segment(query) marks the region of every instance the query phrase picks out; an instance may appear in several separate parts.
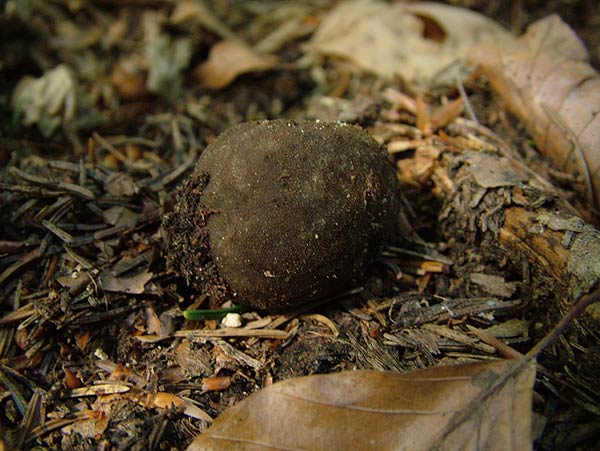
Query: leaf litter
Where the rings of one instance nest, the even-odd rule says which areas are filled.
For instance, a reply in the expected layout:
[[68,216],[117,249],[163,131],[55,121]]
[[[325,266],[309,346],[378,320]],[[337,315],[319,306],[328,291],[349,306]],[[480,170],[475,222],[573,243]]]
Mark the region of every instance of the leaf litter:
[[456,77],[464,74],[466,58],[470,49],[479,42],[510,41],[513,37],[500,26],[486,17],[463,8],[429,2],[421,2],[410,4],[357,0],[339,4],[327,14],[309,42],[308,49],[319,54],[350,60],[357,66],[386,78],[400,76],[405,80],[420,84],[443,85],[454,84]]
[[[562,422],[545,410],[551,402],[562,414],[583,417],[597,404],[597,316],[590,307],[547,352],[539,354],[539,384],[532,394],[533,368],[518,361],[578,298],[595,289],[599,275],[592,256],[598,245],[598,232],[590,225],[581,226],[568,202],[574,195],[549,183],[557,174],[527,171],[530,155],[522,155],[502,138],[502,115],[489,105],[489,90],[478,80],[448,76],[445,88],[427,86],[436,72],[427,65],[420,86],[399,78],[398,62],[390,53],[369,61],[322,59],[306,52],[334,12],[323,5],[268,5],[256,1],[231,8],[194,1],[153,9],[125,4],[110,8],[93,2],[79,5],[9,3],[2,20],[17,21],[22,28],[7,27],[9,55],[4,99],[14,99],[19,79],[38,85],[63,64],[76,82],[61,84],[55,98],[31,97],[30,123],[25,109],[6,106],[0,160],[4,166],[0,182],[3,236],[0,245],[0,422],[6,432],[1,444],[24,449],[39,445],[51,449],[185,449],[194,437],[210,439],[212,417],[221,426],[240,408],[252,410],[242,421],[261,421],[267,428],[277,409],[294,405],[294,398],[278,396],[279,387],[305,394],[307,380],[323,400],[337,395],[331,416],[303,405],[298,412],[331,432],[347,431],[358,410],[346,408],[355,396],[376,393],[363,401],[389,398],[398,402],[414,393],[415,370],[442,373],[484,371],[493,376],[474,386],[471,374],[460,388],[473,394],[473,403],[452,408],[452,422],[435,420],[439,448],[471,438],[491,439],[548,449],[593,441],[584,431],[598,422]],[[162,214],[171,209],[174,187],[193,167],[202,149],[231,124],[266,117],[346,120],[365,128],[392,154],[405,187],[402,220],[414,230],[384,253],[360,286],[338,296],[281,313],[245,310],[234,327],[222,325],[220,317],[186,322],[181,310],[207,308],[208,297],[189,288],[181,277],[165,268],[159,226]],[[194,68],[205,67],[219,42],[229,42],[255,55],[272,55],[277,65],[220,65],[219,84],[209,91],[194,77]],[[414,32],[441,53],[457,28],[433,13],[437,6],[418,4]],[[507,423],[479,413],[478,404],[523,418],[519,430],[506,430]],[[386,417],[357,439],[356,443],[399,433]],[[428,412],[456,399],[455,390],[434,391],[427,385]],[[532,437],[529,426],[530,398],[547,425]],[[380,12],[371,29],[393,34]],[[269,409],[259,410],[250,404],[255,399],[269,398]],[[373,75],[375,65],[393,67],[383,78]],[[472,105],[481,123],[460,117]],[[515,389],[524,390],[511,408],[497,407],[515,396]],[[441,59],[447,63],[464,57],[450,49]],[[265,440],[278,438],[281,414]],[[342,393],[337,378],[358,380]],[[411,52],[417,61],[433,60],[426,52]],[[389,8],[379,3],[359,2],[361,8]],[[369,53],[366,44],[355,52],[357,58]],[[299,440],[319,438],[298,430]],[[34,52],[14,50],[24,41]],[[398,38],[381,47],[398,49]],[[400,377],[409,395],[396,389]],[[397,384],[386,391],[378,381]],[[457,8],[459,18],[472,15]],[[292,377],[340,372],[328,376]],[[500,354],[516,361],[497,360]],[[563,431],[571,432],[568,445]]]
[[270,55],[261,55],[245,45],[235,41],[220,41],[211,48],[210,54],[208,60],[196,68],[195,75],[202,86],[212,89],[219,89],[224,87],[231,83],[236,77],[245,73],[268,70],[275,68],[278,64],[276,56]]
[[[531,363],[494,394],[475,406],[471,404],[511,365],[510,361],[492,362],[439,367],[403,374],[387,372],[361,371],[345,372],[328,375],[316,375],[280,382],[253,395],[223,413],[210,429],[195,440],[186,450],[253,449],[359,450],[368,449],[390,450],[403,449],[419,450],[434,449],[434,444],[442,442],[444,449],[531,449],[531,401],[535,370]],[[465,410],[469,412],[465,421],[454,426],[457,415]]]
[[475,49],[471,57],[472,62],[481,66],[483,72],[494,88],[505,100],[509,108],[522,120],[534,139],[541,153],[550,159],[559,170],[575,176],[580,190],[597,209],[600,204],[600,156],[598,150],[600,142],[598,109],[600,104],[600,75],[589,63],[589,57],[584,45],[570,27],[555,14],[531,24],[526,33],[515,42],[484,46]]

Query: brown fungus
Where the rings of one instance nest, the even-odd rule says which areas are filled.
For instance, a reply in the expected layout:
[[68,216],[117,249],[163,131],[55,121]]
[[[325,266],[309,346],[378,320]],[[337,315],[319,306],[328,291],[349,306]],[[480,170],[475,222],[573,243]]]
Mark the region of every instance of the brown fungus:
[[366,265],[373,260],[383,243],[392,240],[398,230],[399,204],[397,178],[385,152],[365,131],[349,125],[314,121],[293,122],[284,120],[242,123],[227,130],[204,150],[193,174],[179,188],[174,210],[166,216],[164,223],[168,263],[197,289],[208,294],[217,302],[227,298],[262,309],[277,309],[331,295],[349,288],[360,279]]

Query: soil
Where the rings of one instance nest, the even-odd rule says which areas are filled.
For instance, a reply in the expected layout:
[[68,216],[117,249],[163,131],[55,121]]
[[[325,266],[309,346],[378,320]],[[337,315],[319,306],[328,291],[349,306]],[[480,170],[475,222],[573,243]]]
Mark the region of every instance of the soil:
[[[213,292],[203,292],[188,283],[195,265],[211,265],[201,254],[182,256],[176,272],[168,266],[164,251],[163,216],[177,205],[177,191],[204,190],[209,180],[189,177],[204,148],[232,125],[256,119],[340,119],[364,128],[383,143],[389,134],[418,140],[417,118],[382,95],[389,88],[415,95],[414,87],[347,70],[347,65],[327,61],[297,70],[285,66],[302,55],[300,37],[278,54],[284,63],[278,70],[243,74],[225,88],[210,91],[199,86],[192,69],[205,59],[223,31],[213,25],[188,28],[166,21],[174,5],[151,1],[115,2],[26,2],[7,2],[0,20],[0,116],[0,429],[6,449],[120,450],[125,449],[185,449],[210,423],[164,401],[167,395],[190,401],[213,418],[254,392],[277,381],[303,375],[361,369],[405,371],[437,365],[486,360],[494,353],[436,335],[421,326],[432,323],[467,333],[467,324],[480,328],[518,323],[517,331],[502,340],[514,349],[526,354],[569,309],[558,300],[564,288],[534,262],[506,252],[484,234],[478,236],[469,216],[459,214],[438,192],[444,181],[435,179],[423,155],[413,150],[396,154],[403,194],[403,227],[411,231],[383,251],[349,290],[288,311],[271,313],[249,308],[240,311],[226,298],[227,286],[208,268]],[[534,449],[595,449],[600,441],[599,397],[600,341],[594,323],[585,318],[576,322],[540,356],[534,403],[537,421]],[[39,77],[61,63],[69,64],[87,89],[78,99],[76,118],[47,136],[34,125],[25,125],[10,103],[14,88],[24,75]],[[461,1],[449,2],[481,11],[516,32],[552,11],[561,14],[585,41],[596,69],[600,65],[600,13],[597,1],[511,2],[511,8],[498,7],[498,2]],[[515,118],[508,114],[483,80],[465,85],[480,121],[521,152],[518,157],[556,183],[568,199],[584,204],[564,177],[560,179],[528,145],[529,137]],[[148,72],[135,56],[142,39],[159,34],[170,38],[168,55],[185,54],[186,38],[197,48],[174,83],[151,95],[144,86]],[[270,2],[239,3],[214,1],[214,15],[253,44],[270,32]],[[248,330],[263,331],[264,335],[221,336],[223,312],[201,312],[202,319],[184,318],[183,310],[209,309],[210,298],[221,297]],[[488,196],[472,211],[487,218],[490,230],[500,222],[507,198]],[[438,140],[439,148],[426,150],[460,170],[457,147]],[[458,95],[452,89],[423,93],[427,105],[434,109]],[[301,13],[310,18],[332,7],[329,2],[306,2]],[[196,247],[207,242],[204,216],[192,220],[199,233],[191,238]],[[441,130],[451,139],[473,139],[472,135],[451,124]],[[422,183],[402,178],[402,168],[422,170]],[[461,314],[451,317],[441,308],[449,306]],[[477,136],[484,149],[495,144]],[[475,187],[466,197],[475,204]],[[162,69],[178,67],[175,58]]]

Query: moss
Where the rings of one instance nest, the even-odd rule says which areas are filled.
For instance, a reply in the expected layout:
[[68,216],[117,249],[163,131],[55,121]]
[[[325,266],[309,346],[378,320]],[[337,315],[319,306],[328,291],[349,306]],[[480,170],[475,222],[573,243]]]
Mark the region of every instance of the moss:
[[218,301],[228,298],[263,309],[277,309],[327,296],[351,287],[362,277],[365,265],[372,261],[383,243],[392,239],[398,228],[398,185],[394,169],[382,148],[362,130],[345,124],[306,121],[300,122],[276,120],[240,124],[227,130],[205,149],[194,172],[178,191],[175,209],[164,219],[168,263],[187,278],[188,282]]

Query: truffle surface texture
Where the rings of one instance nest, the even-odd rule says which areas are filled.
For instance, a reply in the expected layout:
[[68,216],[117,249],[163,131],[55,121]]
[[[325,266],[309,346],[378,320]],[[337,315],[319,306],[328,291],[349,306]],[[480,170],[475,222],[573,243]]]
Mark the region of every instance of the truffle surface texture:
[[280,309],[330,295],[351,288],[363,274],[366,265],[374,259],[383,243],[392,241],[398,230],[399,205],[397,177],[386,153],[365,131],[347,124],[306,121],[273,120],[243,123],[232,127],[223,133],[203,151],[194,172],[179,188],[174,209],[164,220],[168,264],[182,274],[197,289],[210,295],[213,301],[228,299],[262,309]]

